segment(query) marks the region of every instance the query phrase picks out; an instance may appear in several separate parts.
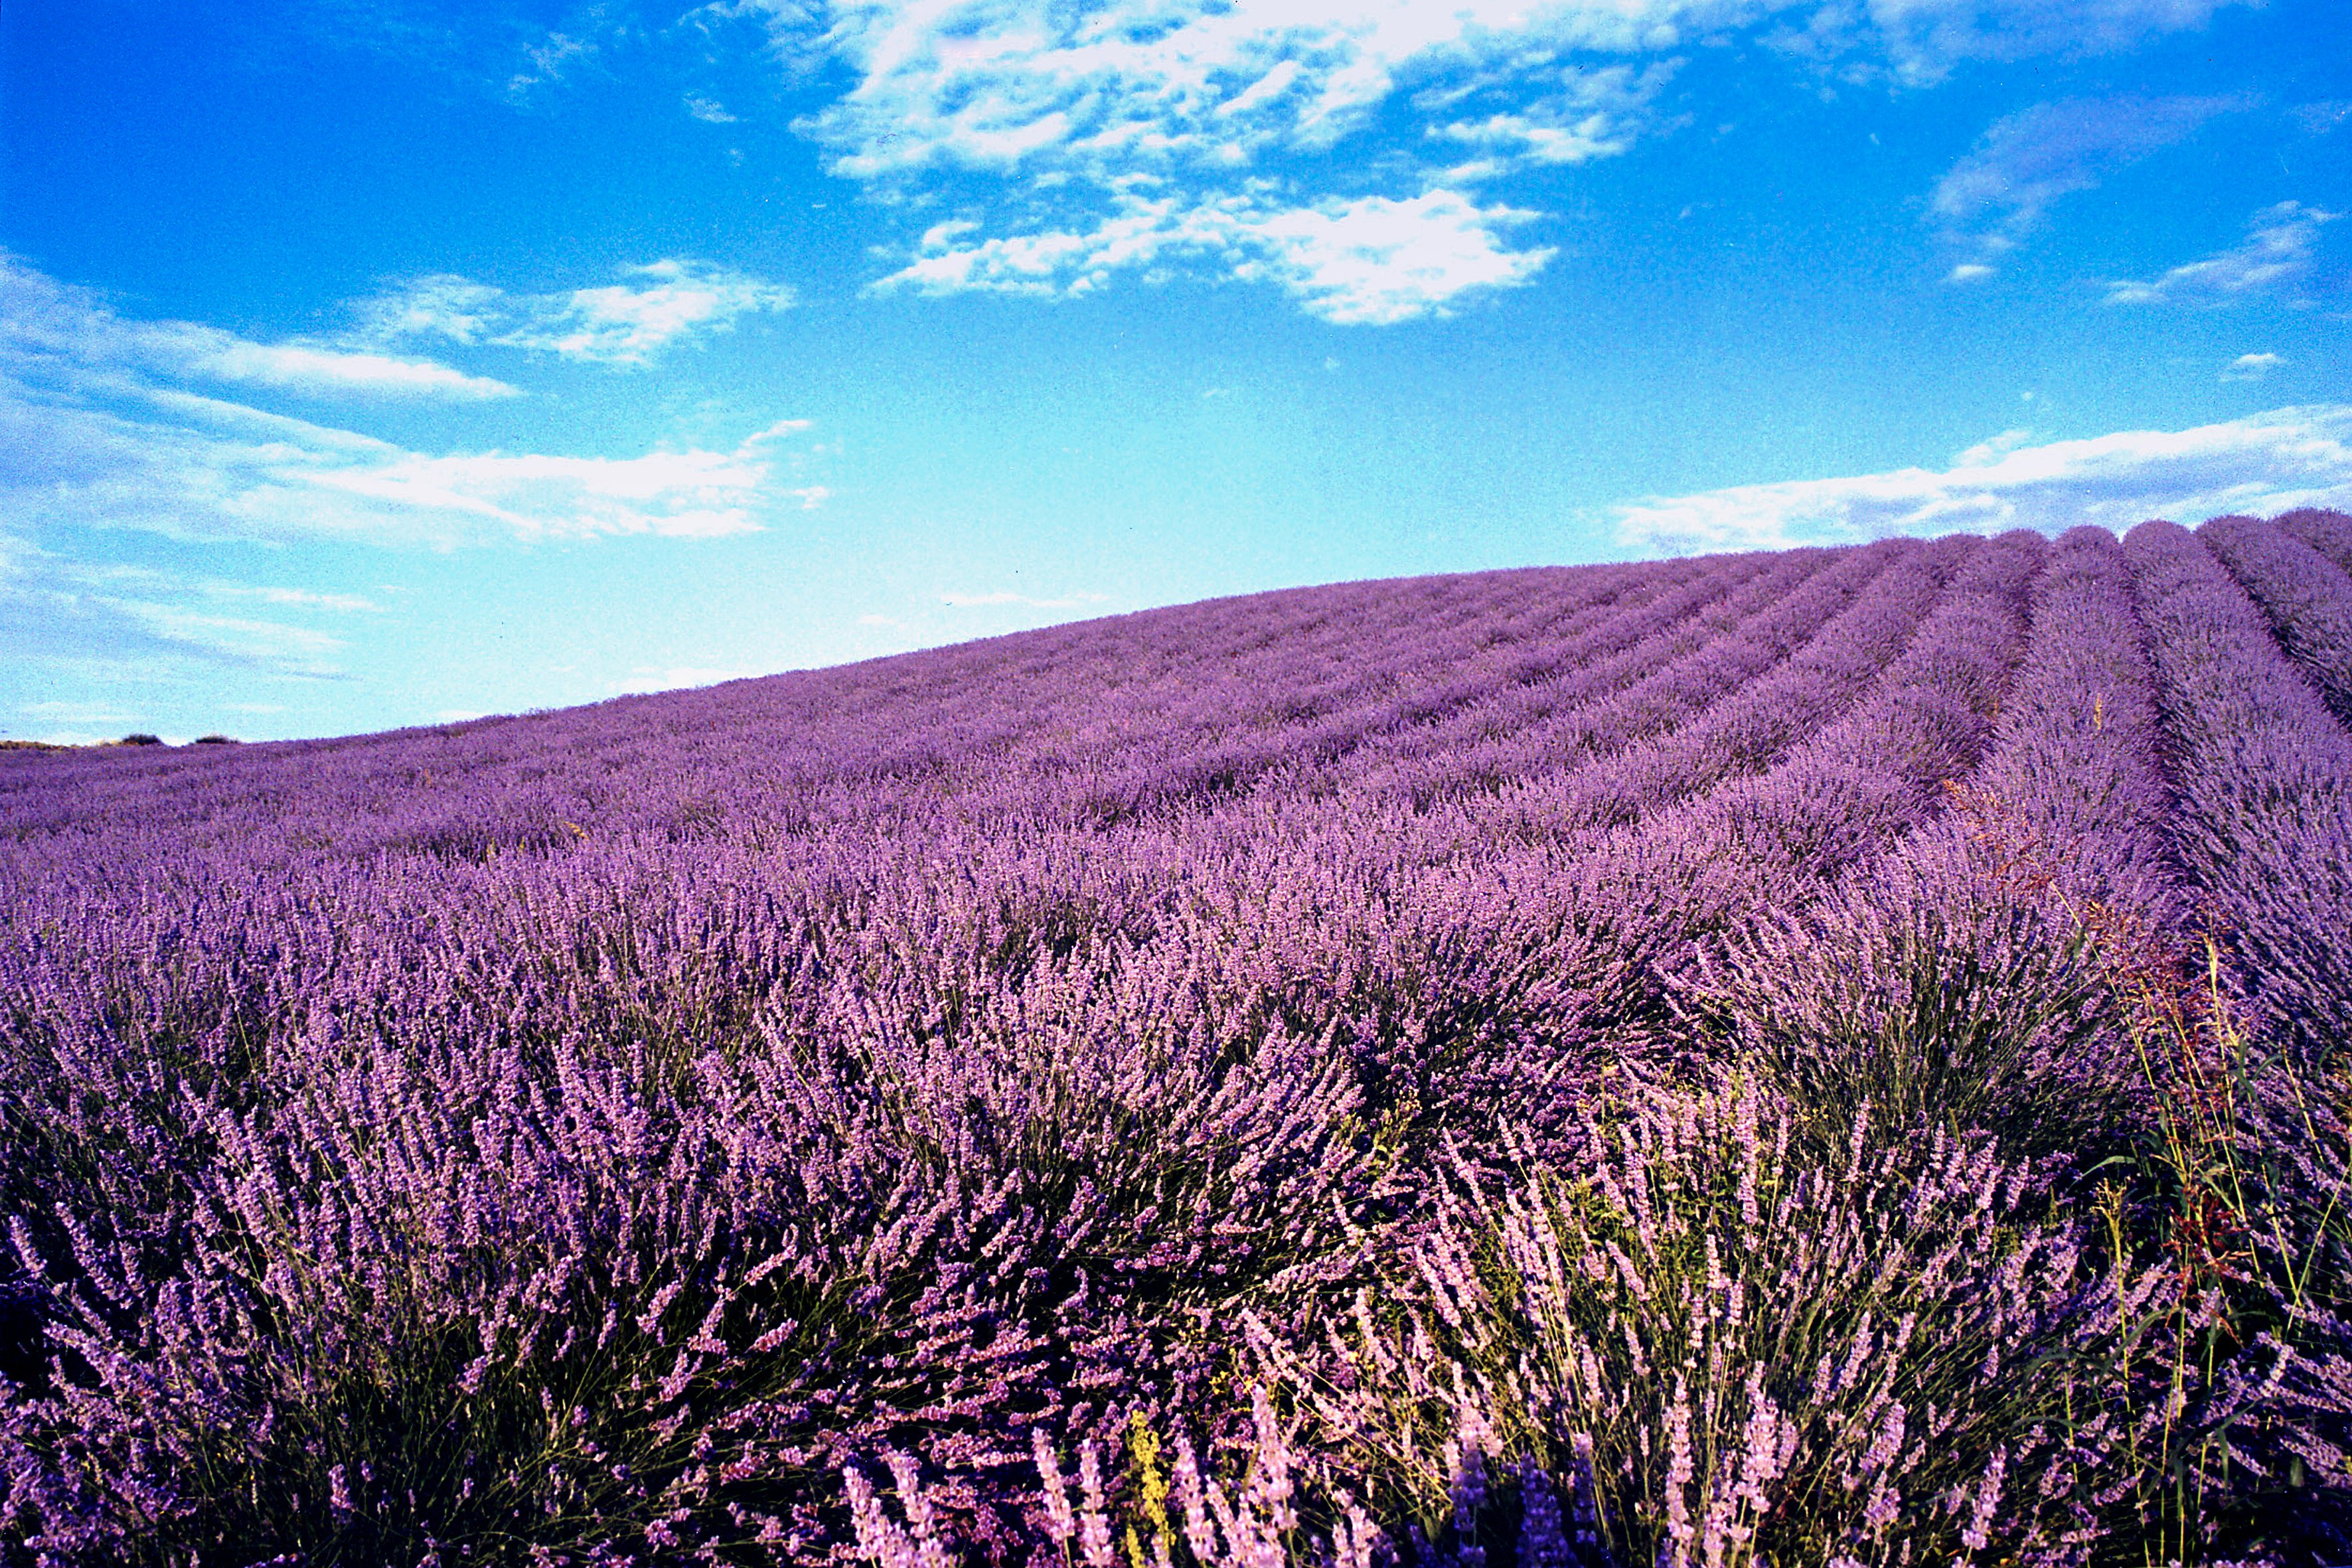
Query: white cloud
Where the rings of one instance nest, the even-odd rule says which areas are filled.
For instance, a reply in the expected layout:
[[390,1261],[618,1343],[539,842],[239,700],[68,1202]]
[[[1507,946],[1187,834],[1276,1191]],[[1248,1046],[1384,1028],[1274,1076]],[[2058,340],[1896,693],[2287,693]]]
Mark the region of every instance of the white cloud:
[[2200,260],[2176,267],[2151,281],[2120,281],[2109,284],[2108,303],[2131,304],[2179,301],[2224,302],[2260,294],[2284,291],[2309,278],[2321,227],[2343,216],[2287,200],[2258,212],[2250,223],[2248,238],[2237,247]]
[[[1555,253],[1549,248],[1509,252],[1496,243],[1496,230],[1537,216],[1506,207],[1477,208],[1451,191],[1438,190],[1404,202],[1377,196],[1276,214],[1258,227],[1267,250],[1262,268],[1314,314],[1334,322],[1389,324],[1444,310],[1448,302],[1468,291],[1515,286],[1528,280]],[[1236,276],[1254,275],[1247,263]]]
[[639,666],[621,679],[608,682],[608,689],[616,695],[637,694],[709,686],[729,681],[757,677],[772,672],[747,668],[681,666],[663,668]]
[[2018,427],[2003,431],[1957,454],[1951,461],[1956,468],[1980,468],[1990,465],[2011,453],[2032,445],[2033,434],[2029,428]]
[[[1867,0],[1867,16],[1898,77],[1918,84],[1940,80],[1958,64],[1967,59],[2016,59],[2048,54],[2078,56],[2127,49],[2154,36],[2202,26],[2214,13],[2232,4],[2255,5],[2261,0]],[[1822,14],[1833,16],[1852,8],[1830,5]]]
[[1969,450],[1947,469],[1909,468],[1870,475],[1736,487],[1691,496],[1643,500],[1616,510],[1620,541],[1641,553],[1783,548],[1800,544],[1851,542],[1897,534],[1995,531],[2021,526],[2053,531],[2085,522],[2119,529],[2157,515],[2191,522],[2229,512],[2270,513],[2305,506],[2352,507],[2352,405],[2283,407],[2238,420],[2176,432],[2136,431],[2038,445],[2015,445],[2013,432]]
[[711,99],[697,95],[688,95],[683,102],[690,116],[704,122],[717,124],[737,123],[740,118],[730,112],[719,102]]
[[[332,679],[343,674],[335,658],[345,645],[334,632],[247,613],[222,614],[223,601],[257,605],[263,611],[334,613],[347,608],[344,596],[211,579],[191,579],[170,572],[123,563],[88,562],[23,545],[16,571],[0,584],[0,636],[22,644],[19,653],[44,650],[37,662],[55,668],[57,649],[81,647],[131,647],[151,661],[231,666],[298,679]],[[58,718],[53,703],[27,707]],[[110,721],[87,715],[70,721]]]
[[[1120,0],[1080,14],[1033,0],[958,7],[914,0],[837,6],[823,27],[822,45],[859,76],[850,92],[797,124],[829,151],[835,174],[891,185],[911,184],[944,169],[981,170],[1022,182],[1045,220],[1044,233],[1070,238],[1123,220],[1110,193],[1145,194],[1139,182],[1160,182],[1181,209],[1217,208],[1275,164],[1292,164],[1302,186],[1278,205],[1308,212],[1364,195],[1360,158],[1337,170],[1315,167],[1342,143],[1373,130],[1390,100],[1414,92],[1415,142],[1392,150],[1389,197],[1411,201],[1444,181],[1456,185],[1538,165],[1577,163],[1623,152],[1652,122],[1650,105],[1672,62],[1631,63],[1626,57],[1673,50],[1695,35],[1795,0],[1580,0],[1528,6],[1517,0],[1474,0],[1444,8],[1401,0]],[[1000,279],[1035,269],[1034,237],[998,233],[1013,249],[990,260]]]
[[2238,356],[2221,374],[2221,379],[2226,382],[2260,380],[2285,362],[2275,353],[2249,353]]
[[2106,175],[2186,138],[2216,115],[2250,107],[2252,100],[2240,98],[2194,97],[2151,98],[2128,96],[2059,100],[2007,116],[1988,129],[1976,148],[1938,180],[1929,208],[1952,236],[1993,255],[2014,247],[2042,224],[2050,207],[2065,196],[2095,188]]
[[[1154,223],[1131,204],[1165,202],[1173,215],[1218,214],[1234,202],[1307,215],[1374,199],[1395,203],[1612,156],[1683,122],[1664,91],[1689,50],[1748,37],[1815,57],[1839,75],[1931,81],[1965,58],[2114,49],[2201,23],[2228,0],[1114,0],[1076,8],[1043,0],[845,0],[829,7],[740,0],[696,12],[697,17],[763,17],[773,53],[805,85],[845,66],[853,85],[794,126],[823,146],[834,173],[921,202],[949,175],[992,175],[1013,198],[980,229],[934,228],[896,282],[944,290],[973,287],[1051,296],[1086,289],[1121,271],[1129,250],[1186,249],[1193,264],[1285,284],[1320,269],[1281,267],[1259,246],[1199,238],[1181,223]],[[1366,279],[1344,290],[1292,288],[1307,310],[1368,322],[1421,315],[1425,286]],[[1364,271],[1412,268],[1402,251]]]
[[381,613],[382,606],[363,595],[274,584],[244,584],[215,577],[195,577],[154,567],[121,563],[101,564],[60,563],[51,559],[48,574],[54,578],[66,578],[94,590],[195,597],[213,602],[261,604],[276,608],[342,615]]
[[677,537],[712,537],[757,530],[751,510],[768,475],[767,464],[744,453],[692,449],[619,458],[497,453],[433,456],[391,449],[371,461],[328,463],[304,468],[279,468],[271,479],[298,485],[302,494],[330,500],[353,522],[397,527],[406,519],[459,525],[471,534],[503,533],[522,539],[641,533]]
[[462,345],[474,345],[493,338],[509,310],[505,291],[452,274],[440,274],[414,279],[358,304],[363,336],[380,342],[419,338],[438,338]]
[[[481,398],[514,395],[517,389],[496,380],[467,375],[438,363],[294,344],[267,345],[243,342],[214,329],[190,326],[157,337],[157,346],[179,350],[184,373],[226,381],[304,392],[374,392]],[[168,353],[158,353],[156,359],[168,363]]]
[[63,724],[125,724],[134,721],[137,715],[131,710],[112,705],[52,700],[28,702],[19,705],[18,711],[26,717]]
[[260,343],[210,326],[186,321],[126,320],[97,291],[58,282],[0,251],[0,363],[66,357],[84,366],[261,386],[313,396],[383,395],[438,397],[471,401],[516,395],[516,389],[501,382],[467,374],[434,362],[371,352],[351,352],[303,342]]
[[792,301],[791,290],[728,269],[667,259],[631,271],[642,282],[574,290],[563,303],[545,315],[536,332],[519,332],[509,340],[570,358],[620,364],[642,364],[651,353],[677,340],[727,328],[743,314],[784,310]]
[[1504,173],[1517,163],[1572,164],[1626,152],[1632,140],[1604,116],[1596,114],[1570,124],[1547,124],[1522,114],[1495,113],[1478,121],[1457,121],[1431,129],[1428,134],[1487,151],[1499,156],[1447,171],[1450,177],[1486,177]]
[[527,66],[511,76],[506,89],[508,99],[518,103],[526,101],[535,89],[560,84],[581,63],[593,58],[599,51],[597,43],[552,30],[542,39],[522,47]]
[[96,605],[119,615],[153,639],[222,662],[247,665],[281,674],[311,679],[337,679],[344,673],[333,658],[344,646],[341,639],[316,629],[248,618],[203,614],[180,605],[130,599],[99,599]]
[[2288,111],[2302,131],[2314,136],[2328,134],[2352,118],[2352,100],[2331,100],[2315,101],[2295,106]]
[[756,451],[690,449],[617,458],[499,453],[429,455],[345,431],[220,404],[194,411],[177,399],[141,413],[58,405],[0,388],[0,516],[58,526],[136,529],[194,541],[331,537],[446,547],[502,537],[522,539],[638,533],[700,537],[753,531],[768,494],[771,463]]
[[1979,281],[1994,275],[1995,268],[1989,265],[1974,262],[1965,262],[1955,265],[1947,276],[1947,281],[1958,284],[1962,284]]
[[[0,288],[45,306],[30,326],[0,311],[0,582],[23,570],[23,542],[39,529],[136,529],[189,540],[289,540],[324,536],[448,546],[484,541],[633,533],[698,537],[753,531],[788,498],[805,509],[824,499],[821,485],[785,489],[776,482],[780,445],[806,427],[803,421],[780,421],[726,450],[697,447],[618,458],[500,452],[428,454],[333,426],[278,415],[172,384],[167,374],[201,375],[187,358],[147,352],[151,324],[123,321],[93,297],[16,268],[0,273]],[[198,623],[162,616],[144,622],[158,637],[173,625],[194,638]],[[209,331],[166,322],[170,339]]]
[[1462,0],[1442,6],[1403,0],[1124,0],[1074,12],[1037,0],[952,5],[934,0],[869,0],[834,6],[822,19],[778,8],[772,25],[798,49],[813,37],[860,76],[849,93],[802,123],[835,153],[836,173],[870,179],[941,164],[995,169],[1056,163],[1097,171],[1223,164],[1283,149],[1324,149],[1366,129],[1391,95],[1411,87],[1423,103],[1450,104],[1478,94],[1509,100],[1507,115],[1561,96],[1585,112],[1641,110],[1646,98],[1629,58],[1666,57],[1722,33],[1792,16],[1823,40],[1890,58],[1908,75],[1933,78],[1961,58],[2126,47],[2151,35],[2197,26],[2228,0],[1872,0],[1859,8],[1846,0]]
[[1185,208],[1171,199],[1121,198],[1117,215],[1084,233],[1047,233],[991,238],[969,245],[945,244],[877,285],[937,294],[975,290],[1044,296],[1078,296],[1102,287],[1118,272],[1158,269],[1192,258],[1237,279],[1272,281],[1297,299],[1309,312],[1337,323],[1389,324],[1445,311],[1464,293],[1525,283],[1554,255],[1549,248],[1512,251],[1498,242],[1497,232],[1536,216],[1504,206],[1478,207],[1456,193],[1441,188],[1405,201],[1374,195],[1308,208],[1273,205],[1259,192]]
[[799,418],[787,418],[777,421],[745,438],[743,445],[747,447],[773,445],[782,441],[786,437],[804,432],[812,427],[812,421]]
[[[1560,92],[1533,99],[1515,108],[1428,126],[1424,136],[1469,146],[1486,156],[1444,171],[1444,178],[1453,183],[1497,177],[1523,168],[1578,164],[1627,152],[1639,133],[1649,129],[1650,107],[1676,68],[1665,61],[1638,71],[1631,66],[1608,67],[1570,76]],[[1444,93],[1425,98],[1433,107],[1453,97]]]
[[194,584],[196,592],[221,598],[248,599],[273,605],[336,613],[381,613],[382,607],[362,595],[268,585],[254,585],[206,581]]
[[578,362],[625,366],[643,366],[661,349],[730,329],[742,316],[787,310],[794,299],[789,288],[708,262],[671,258],[628,269],[620,284],[540,294],[515,294],[450,274],[416,279],[361,303],[362,333],[379,343],[435,337],[463,344],[490,344],[550,353]]
[[951,248],[955,240],[962,235],[975,231],[980,226],[976,221],[966,219],[942,220],[925,230],[919,242],[919,248],[925,253],[941,252]]

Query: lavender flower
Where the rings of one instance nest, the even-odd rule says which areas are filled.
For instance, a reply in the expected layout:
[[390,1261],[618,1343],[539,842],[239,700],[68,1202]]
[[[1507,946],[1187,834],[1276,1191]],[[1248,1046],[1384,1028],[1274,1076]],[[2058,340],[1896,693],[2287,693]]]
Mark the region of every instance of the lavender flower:
[[[2053,1553],[2114,1531],[2146,1413],[2104,1327],[2164,1310],[2174,1287],[2094,1223],[2060,1164],[2137,1146],[2154,1113],[2082,912],[2162,938],[2198,900],[2220,910],[2225,988],[2284,1072],[2249,1094],[2243,1187],[2278,1216],[2212,1307],[2252,1331],[2178,1412],[2232,1458],[2221,1510],[2273,1499],[2252,1466],[2333,1497],[2347,1447],[2341,1112],[2318,1093],[2352,1015],[2341,664],[2347,524],[2307,512],[2269,523],[1938,541],[1296,590],[597,708],[324,742],[0,757],[0,1549],[58,1563],[315,1560],[946,1563],[1135,1556],[1372,1563],[1420,1529],[1439,1558],[1518,1544],[1523,1561],[1896,1559],[1898,1540]],[[1171,1434],[1160,1494],[1118,1460],[1132,1430]],[[2007,1477],[1971,1521],[1995,1451]]]

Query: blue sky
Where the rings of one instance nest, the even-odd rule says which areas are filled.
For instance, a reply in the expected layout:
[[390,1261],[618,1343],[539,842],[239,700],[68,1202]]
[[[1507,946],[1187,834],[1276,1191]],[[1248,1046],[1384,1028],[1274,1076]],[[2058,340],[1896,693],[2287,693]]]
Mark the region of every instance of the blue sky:
[[719,0],[709,5],[8,0],[0,34],[0,736],[345,733],[843,661],[1079,617],[1304,583],[2017,526],[2352,503],[2352,29],[2331,0],[1570,0],[1565,4]]

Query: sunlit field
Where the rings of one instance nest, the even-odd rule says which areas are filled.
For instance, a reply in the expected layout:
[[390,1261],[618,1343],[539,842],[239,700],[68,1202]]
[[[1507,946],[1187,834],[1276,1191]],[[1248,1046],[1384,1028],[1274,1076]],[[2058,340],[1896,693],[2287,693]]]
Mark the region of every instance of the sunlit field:
[[154,1565],[664,1563],[1514,1565],[2343,1563],[2352,1540],[2352,517],[2168,523],[1378,582],[1226,599],[707,689],[347,740],[0,752],[0,1562]]

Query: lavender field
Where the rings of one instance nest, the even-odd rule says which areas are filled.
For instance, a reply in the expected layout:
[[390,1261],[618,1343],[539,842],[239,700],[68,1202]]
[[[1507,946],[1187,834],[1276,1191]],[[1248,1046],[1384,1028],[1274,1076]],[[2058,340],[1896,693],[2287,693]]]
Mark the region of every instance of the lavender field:
[[330,742],[0,754],[0,1560],[11,1563],[688,1563],[1454,1565],[2342,1563],[2352,1542],[2352,517],[2279,518],[1489,574],[1274,593],[602,707]]

